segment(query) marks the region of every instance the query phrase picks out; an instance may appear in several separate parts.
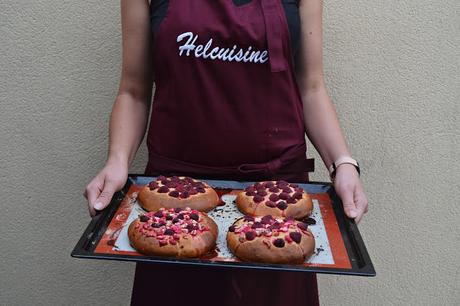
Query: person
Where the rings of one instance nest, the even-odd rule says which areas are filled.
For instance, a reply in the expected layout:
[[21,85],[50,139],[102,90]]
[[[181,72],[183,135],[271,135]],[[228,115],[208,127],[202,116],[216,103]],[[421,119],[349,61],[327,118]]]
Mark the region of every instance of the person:
[[[91,216],[107,206],[113,194],[123,186],[127,178],[128,169],[145,134],[151,109],[150,123],[147,135],[148,161],[145,171],[146,175],[187,175],[192,177],[237,180],[261,180],[282,179],[295,182],[308,182],[308,173],[313,170],[312,161],[306,157],[305,133],[318,151],[325,165],[334,172],[334,186],[343,203],[346,215],[359,223],[368,207],[357,166],[351,157],[341,130],[334,107],[327,92],[323,75],[322,52],[322,0],[151,0],[121,0],[123,51],[121,81],[110,119],[109,151],[105,166],[86,187],[85,194]],[[315,274],[152,264],[137,264],[131,303],[135,305],[319,305]],[[155,87],[153,103],[151,97],[153,83]]]

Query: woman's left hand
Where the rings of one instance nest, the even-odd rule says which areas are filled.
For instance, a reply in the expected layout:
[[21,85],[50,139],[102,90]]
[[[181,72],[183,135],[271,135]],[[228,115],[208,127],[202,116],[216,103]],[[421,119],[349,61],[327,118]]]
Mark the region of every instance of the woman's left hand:
[[352,164],[342,164],[337,168],[334,181],[334,187],[338,195],[342,200],[345,213],[348,217],[354,219],[356,223],[360,222],[363,216],[368,210],[368,201],[363,189],[357,170]]

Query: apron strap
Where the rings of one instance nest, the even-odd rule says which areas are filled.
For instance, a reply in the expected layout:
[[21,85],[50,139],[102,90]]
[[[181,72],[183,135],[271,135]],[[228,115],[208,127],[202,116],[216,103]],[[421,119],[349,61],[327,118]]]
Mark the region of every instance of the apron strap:
[[287,63],[286,58],[283,53],[283,42],[281,32],[281,30],[284,26],[278,9],[277,8],[277,0],[261,0],[263,14],[265,25],[266,35],[268,47],[269,57],[269,61],[272,72],[279,72],[287,70]]
[[[272,160],[264,163],[244,164],[237,166],[229,166],[225,167],[211,166],[196,164],[180,160],[174,159],[160,155],[153,151],[149,152],[150,157],[146,173],[156,173],[166,175],[173,173],[178,174],[191,173],[201,175],[225,175],[238,177],[252,175],[270,177],[279,174],[291,174],[314,171],[314,159],[307,159],[305,143],[292,147],[283,153],[281,157]],[[168,169],[165,174],[161,168]]]

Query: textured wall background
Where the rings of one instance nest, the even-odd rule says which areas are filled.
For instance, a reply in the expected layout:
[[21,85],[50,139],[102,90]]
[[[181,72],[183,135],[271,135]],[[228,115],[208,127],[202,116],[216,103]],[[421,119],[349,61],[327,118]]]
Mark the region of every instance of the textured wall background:
[[[363,178],[371,205],[370,212],[360,227],[378,272],[377,278],[320,276],[321,301],[325,305],[454,305],[460,303],[459,284],[459,176],[456,154],[459,150],[460,50],[460,2],[456,0],[432,1],[425,0],[375,1],[353,0],[325,0],[325,60],[328,85],[353,154],[363,165]],[[89,221],[82,192],[87,182],[103,166],[107,145],[107,120],[117,89],[120,71],[120,50],[119,1],[85,1],[1,0],[0,5],[0,175],[2,201],[1,228],[0,305],[89,305],[128,305],[134,265],[123,263],[70,259],[69,253]],[[147,158],[143,146],[131,171],[141,172]],[[313,179],[327,180],[325,169],[319,168]]]

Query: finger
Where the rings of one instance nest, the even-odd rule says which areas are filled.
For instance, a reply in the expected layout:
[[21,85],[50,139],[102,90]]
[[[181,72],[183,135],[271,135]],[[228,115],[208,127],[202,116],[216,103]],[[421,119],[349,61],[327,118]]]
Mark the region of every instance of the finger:
[[91,216],[95,216],[96,214],[96,212],[94,208],[94,205],[99,195],[100,191],[100,189],[95,185],[89,184],[85,191],[85,192],[88,203],[88,209]]
[[110,181],[106,181],[103,188],[102,192],[99,195],[97,199],[94,204],[94,208],[97,210],[101,210],[108,206],[116,190],[115,184],[114,183]]
[[359,190],[355,192],[355,201],[358,212],[358,215],[356,219],[354,220],[358,223],[360,222],[363,217],[363,216],[368,210],[368,204],[367,199],[362,191]]
[[340,197],[342,201],[345,214],[350,218],[354,219],[358,216],[358,212],[355,205],[353,191],[350,189],[343,189],[339,194]]

